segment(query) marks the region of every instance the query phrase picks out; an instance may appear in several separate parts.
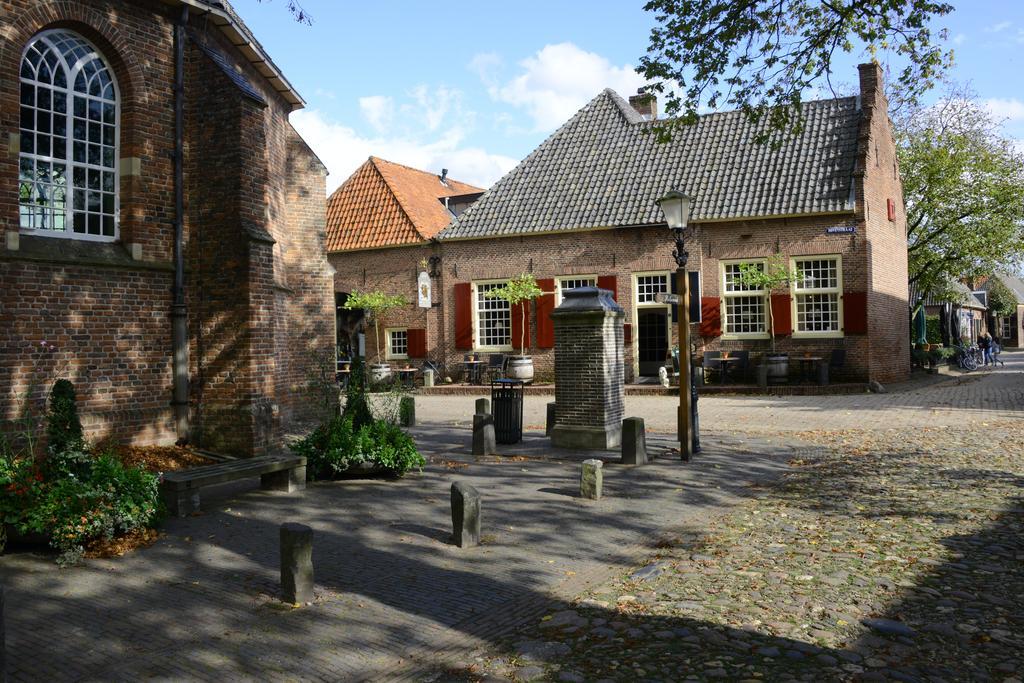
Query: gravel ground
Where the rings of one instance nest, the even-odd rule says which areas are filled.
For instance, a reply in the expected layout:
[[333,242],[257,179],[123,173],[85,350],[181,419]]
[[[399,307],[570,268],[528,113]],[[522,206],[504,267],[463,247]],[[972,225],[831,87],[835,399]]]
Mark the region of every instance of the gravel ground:
[[1024,672],[1024,505],[1024,423],[978,423],[969,427],[803,432],[797,436],[821,447],[818,454],[795,463],[785,482],[712,523],[706,535],[680,534],[668,540],[644,565],[559,607],[499,649],[439,672],[436,678],[474,680],[498,679],[578,681],[768,680],[773,681],[1020,681]]

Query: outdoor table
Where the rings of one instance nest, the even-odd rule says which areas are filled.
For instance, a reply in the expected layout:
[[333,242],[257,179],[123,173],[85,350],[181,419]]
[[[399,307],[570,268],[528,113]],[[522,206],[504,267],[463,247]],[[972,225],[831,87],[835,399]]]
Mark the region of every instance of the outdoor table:
[[721,357],[718,359],[721,363],[722,371],[722,378],[721,383],[723,384],[727,383],[728,376],[730,371],[730,364],[739,363],[742,359],[737,356],[730,356],[728,357]]
[[485,363],[484,361],[476,360],[467,360],[462,362],[466,368],[468,383],[477,385],[481,384],[481,374],[482,368]]
[[408,367],[403,368],[398,368],[397,371],[399,375],[400,382],[403,387],[410,389],[414,388],[415,373],[417,372],[416,368]]
[[809,381],[813,376],[813,370],[814,364],[825,359],[819,356],[795,356],[795,358],[800,364],[800,377],[801,381]]

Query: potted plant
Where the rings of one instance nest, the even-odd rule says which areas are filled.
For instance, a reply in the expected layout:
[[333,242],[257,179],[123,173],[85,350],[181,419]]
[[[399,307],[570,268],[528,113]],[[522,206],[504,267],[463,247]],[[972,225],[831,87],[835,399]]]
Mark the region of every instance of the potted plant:
[[507,301],[512,308],[519,304],[524,304],[521,308],[521,314],[520,355],[510,357],[505,377],[527,381],[531,381],[534,377],[534,368],[532,358],[526,354],[527,349],[526,328],[526,318],[528,314],[528,302],[544,294],[532,274],[524,273],[508,281],[504,286],[492,289],[486,292],[485,297],[497,298]]
[[378,383],[387,379],[391,374],[390,365],[381,361],[381,350],[380,321],[391,310],[408,304],[404,296],[398,295],[389,295],[381,291],[363,292],[353,291],[342,307],[350,310],[363,309],[371,316],[374,325],[376,346],[374,358],[375,362],[370,365],[369,376],[371,382]]
[[796,278],[796,273],[788,269],[780,256],[771,257],[761,268],[761,264],[741,264],[739,281],[742,285],[755,289],[763,290],[768,294],[767,311],[770,351],[764,354],[764,370],[759,370],[759,381],[762,374],[765,376],[765,383],[772,381],[780,383],[785,382],[788,377],[788,354],[776,352],[775,343],[774,321],[771,303],[771,294],[774,290],[790,283]]

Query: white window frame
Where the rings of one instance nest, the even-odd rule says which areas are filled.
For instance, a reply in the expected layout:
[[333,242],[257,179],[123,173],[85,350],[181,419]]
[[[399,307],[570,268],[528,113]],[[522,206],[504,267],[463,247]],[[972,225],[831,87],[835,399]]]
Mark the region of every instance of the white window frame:
[[[720,313],[722,334],[721,340],[759,340],[770,339],[770,331],[772,326],[769,320],[770,312],[769,308],[771,304],[770,291],[764,290],[751,290],[731,292],[726,289],[726,272],[727,266],[741,264],[762,264],[767,268],[767,259],[762,257],[754,257],[750,258],[730,259],[719,261]],[[761,298],[764,309],[764,331],[753,333],[749,332],[739,333],[728,332],[728,299],[742,297]]]
[[[65,133],[66,150],[64,159],[55,158],[52,153],[48,156],[18,152],[20,189],[20,166],[23,155],[35,162],[64,164],[65,168],[65,183],[64,230],[22,228],[19,209],[19,230],[22,234],[42,236],[52,238],[102,242],[114,242],[120,239],[120,183],[121,125],[121,92],[112,64],[94,44],[82,35],[70,29],[58,28],[43,31],[35,35],[23,48],[19,65],[19,111],[21,107],[20,87],[22,83],[51,90],[54,95],[60,94],[66,97],[67,129]],[[114,123],[113,167],[88,163],[88,155],[85,162],[74,161],[74,145],[75,99],[76,95],[88,101],[97,101],[114,105]],[[89,191],[88,182],[83,189],[74,184],[74,167],[84,169],[85,173],[94,171],[113,174],[113,235],[92,234],[75,232],[73,227],[76,210],[85,208],[75,206],[75,189]],[[21,77],[20,70],[30,47],[41,39],[58,55],[67,79],[66,88]],[[114,94],[114,102],[75,90],[75,82],[80,71],[94,60],[99,60],[109,74]],[[70,64],[48,36],[59,33],[70,34],[90,48],[91,52],[79,58],[74,64]],[[101,206],[100,221],[106,215]],[[87,153],[89,144],[87,135],[85,141]],[[57,137],[51,130],[51,140]],[[88,131],[89,119],[87,115],[86,124]],[[37,129],[33,128],[33,134],[37,134]]]
[[[406,360],[409,358],[408,351],[408,328],[402,327],[385,328],[385,335],[386,351],[385,356],[386,360]],[[405,334],[405,343],[406,353],[394,353],[393,349],[392,334],[396,332],[401,332]]]
[[631,296],[632,310],[631,314],[632,338],[631,352],[634,378],[639,376],[639,310],[657,308],[664,309],[666,313],[666,321],[668,345],[670,352],[673,345],[672,305],[655,301],[640,302],[640,295],[639,278],[653,276],[664,276],[666,280],[666,293],[671,294],[672,288],[672,280],[675,276],[675,271],[659,270],[661,271],[644,271],[631,273]]
[[[797,338],[840,338],[845,337],[843,311],[843,279],[842,256],[838,254],[813,254],[809,255],[790,256],[790,266],[791,272],[796,273],[798,261],[823,260],[836,260],[836,287],[798,289],[795,281],[790,285],[791,303],[792,337]],[[837,308],[836,307],[838,329],[826,331],[799,331],[798,304],[798,297],[806,295],[819,295],[822,294],[836,294]]]
[[1004,341],[1010,339],[1013,335],[1013,322],[1012,317],[1006,316],[1000,316],[998,319],[999,325],[998,330],[1000,334],[1000,340]]
[[[511,306],[509,306],[509,343],[504,345],[481,345],[481,339],[479,301],[480,296],[479,285],[495,285],[502,286],[507,283],[508,279],[492,279],[471,281],[472,309],[473,351],[478,352],[509,352],[513,351],[512,328],[512,313]],[[499,298],[495,301],[504,301]]]
[[597,274],[593,275],[570,275],[560,276],[555,278],[556,285],[555,302],[556,307],[562,304],[563,298],[563,281],[584,280],[592,280],[595,287],[597,286]]

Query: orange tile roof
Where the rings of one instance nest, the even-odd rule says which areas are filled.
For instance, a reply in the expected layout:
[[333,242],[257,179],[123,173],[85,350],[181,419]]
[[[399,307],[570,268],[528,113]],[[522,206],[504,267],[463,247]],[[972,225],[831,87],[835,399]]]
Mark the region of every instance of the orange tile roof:
[[437,175],[370,156],[327,200],[327,251],[333,252],[417,243],[428,240],[450,223],[451,216],[439,199],[443,197],[483,192],[480,188],[447,178],[444,186]]

